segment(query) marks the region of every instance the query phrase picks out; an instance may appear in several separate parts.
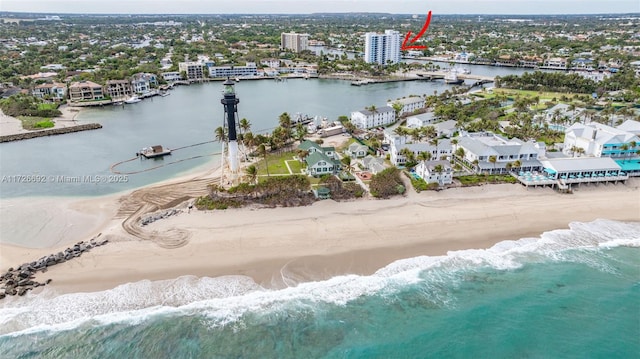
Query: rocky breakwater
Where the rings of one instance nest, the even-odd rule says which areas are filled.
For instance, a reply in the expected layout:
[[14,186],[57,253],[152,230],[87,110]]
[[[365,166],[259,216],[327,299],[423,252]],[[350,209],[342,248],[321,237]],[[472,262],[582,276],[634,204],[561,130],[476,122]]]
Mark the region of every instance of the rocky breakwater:
[[29,263],[25,263],[16,268],[10,268],[4,274],[0,275],[0,299],[10,296],[16,295],[23,296],[26,292],[35,288],[49,284],[52,280],[48,279],[44,282],[38,282],[34,280],[36,272],[46,272],[48,267],[59,264],[80,256],[84,253],[95,247],[104,245],[109,242],[107,239],[99,240],[100,234],[87,242],[81,241],[63,251],[43,257],[35,261]]
[[93,130],[102,128],[102,125],[95,123],[88,124],[72,126],[41,130],[30,132],[25,132],[16,134],[0,136],[0,142],[7,142],[16,141],[34,138],[39,137],[56,135],[77,132],[82,131]]

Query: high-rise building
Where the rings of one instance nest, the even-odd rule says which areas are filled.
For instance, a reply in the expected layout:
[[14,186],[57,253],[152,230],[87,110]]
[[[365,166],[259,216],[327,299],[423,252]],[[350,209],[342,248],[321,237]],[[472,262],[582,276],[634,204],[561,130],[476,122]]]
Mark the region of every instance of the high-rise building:
[[365,51],[364,60],[368,63],[377,63],[382,65],[386,65],[390,63],[394,64],[400,62],[401,57],[400,52],[401,43],[400,40],[400,34],[398,31],[390,30],[386,30],[384,34],[380,34],[371,32],[365,34]]
[[288,33],[281,33],[281,49],[289,49],[295,52],[300,52],[304,50],[307,50],[308,46],[308,42],[309,36],[308,34]]

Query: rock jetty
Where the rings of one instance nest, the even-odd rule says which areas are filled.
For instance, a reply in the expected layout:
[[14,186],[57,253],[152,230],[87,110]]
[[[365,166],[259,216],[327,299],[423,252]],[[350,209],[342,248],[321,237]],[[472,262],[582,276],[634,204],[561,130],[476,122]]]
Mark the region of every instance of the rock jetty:
[[182,210],[174,208],[172,208],[167,210],[160,212],[153,213],[149,215],[142,218],[141,218],[140,222],[142,226],[145,226],[158,220],[182,213]]
[[69,133],[89,130],[93,130],[102,128],[102,125],[95,123],[91,123],[89,124],[85,124],[73,126],[57,128],[41,130],[29,132],[25,132],[16,134],[0,136],[0,142],[7,142],[16,141],[46,136],[56,135]]
[[48,267],[65,262],[79,256],[93,248],[104,245],[108,243],[108,239],[99,240],[100,234],[87,242],[81,241],[63,251],[43,257],[35,261],[28,263],[24,263],[16,268],[10,268],[4,274],[0,275],[0,299],[4,299],[7,296],[15,296],[13,295],[23,296],[26,292],[35,288],[49,284],[52,280],[48,279],[44,282],[38,282],[34,280],[36,272],[46,272]]

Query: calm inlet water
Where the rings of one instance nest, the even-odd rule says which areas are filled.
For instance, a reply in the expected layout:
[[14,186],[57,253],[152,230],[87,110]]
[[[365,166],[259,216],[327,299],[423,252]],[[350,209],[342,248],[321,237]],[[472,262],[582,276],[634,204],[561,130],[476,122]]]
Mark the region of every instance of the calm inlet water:
[[[213,140],[213,130],[223,122],[223,109],[220,103],[222,84],[217,82],[175,88],[170,96],[147,99],[137,104],[89,109],[76,116],[80,123],[96,122],[105,126],[100,130],[0,144],[0,176],[35,175],[45,176],[46,183],[33,183],[0,181],[0,198],[28,196],[88,196],[109,194],[135,188],[169,178],[207,163],[213,168],[220,162],[211,154],[221,151],[218,142],[179,150],[165,158],[153,160],[135,160],[117,168],[122,171],[133,171],[170,164],[152,171],[128,176],[125,183],[95,183],[73,180],[78,176],[109,176],[111,164],[131,158],[143,147],[160,144],[172,149]],[[297,113],[323,117],[333,120],[370,105],[383,106],[388,100],[411,95],[423,95],[452,88],[442,82],[410,82],[390,83],[356,87],[346,81],[297,79],[284,82],[269,81],[241,81],[235,85],[240,102],[238,112],[240,118],[246,118],[251,122],[253,133],[271,131],[278,123],[278,116],[285,111],[293,115]],[[524,70],[476,66],[471,68],[473,73],[495,75],[521,72]]]
[[263,289],[246,277],[199,278],[184,277],[168,281],[130,283],[105,292],[72,294],[57,296],[50,292],[7,299],[0,303],[0,357],[7,358],[434,358],[636,358],[640,350],[640,225],[600,220],[590,223],[572,223],[572,229],[548,232],[537,238],[503,242],[487,250],[456,251],[441,257],[418,257],[397,261],[369,276],[343,276],[280,290]]

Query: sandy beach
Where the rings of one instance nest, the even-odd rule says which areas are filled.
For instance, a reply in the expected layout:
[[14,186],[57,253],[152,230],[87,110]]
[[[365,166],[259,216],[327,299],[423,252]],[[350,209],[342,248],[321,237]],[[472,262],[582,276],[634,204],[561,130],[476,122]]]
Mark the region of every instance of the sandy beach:
[[49,287],[61,293],[105,290],[131,281],[172,279],[185,275],[214,277],[226,275],[248,275],[265,287],[280,287],[304,281],[324,279],[341,274],[369,274],[398,259],[426,255],[443,255],[452,250],[488,248],[498,242],[528,237],[538,238],[545,231],[566,228],[571,221],[586,222],[601,218],[624,221],[640,221],[640,181],[632,179],[625,184],[576,187],[574,194],[559,194],[549,189],[527,189],[519,185],[490,185],[433,192],[411,193],[406,196],[387,200],[362,200],[340,203],[329,200],[300,208],[253,209],[233,209],[222,211],[187,211],[145,226],[146,231],[161,237],[163,233],[179,231],[188,234],[187,243],[179,248],[162,248],[152,241],[138,239],[123,231],[122,218],[114,218],[121,195],[65,202],[50,200],[53,210],[64,214],[64,223],[78,226],[78,230],[67,232],[55,221],[40,228],[39,237],[47,236],[49,225],[59,229],[54,235],[65,238],[50,240],[51,247],[38,249],[34,242],[18,246],[4,242],[0,246],[0,270],[4,271],[11,267],[62,250],[71,244],[99,233],[111,241],[108,245],[96,248],[78,258],[50,268],[48,272],[39,274],[37,280],[53,279]]
[[[70,107],[67,105],[63,105],[58,109],[61,111],[62,115],[52,119],[55,125],[53,128],[61,128],[78,125],[76,118],[81,108],[76,107]],[[22,122],[17,118],[5,115],[0,109],[0,136],[10,135],[28,132],[33,132],[22,128]]]

